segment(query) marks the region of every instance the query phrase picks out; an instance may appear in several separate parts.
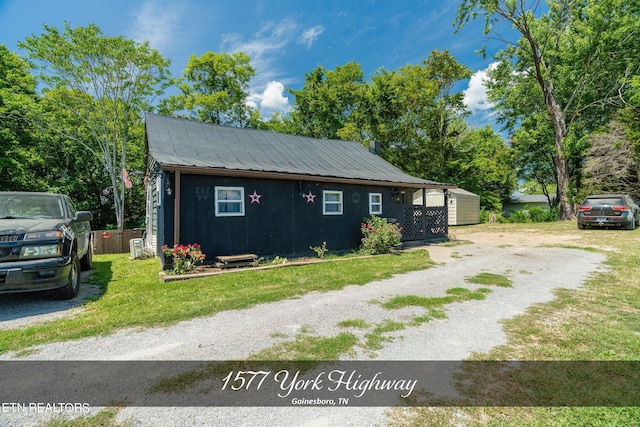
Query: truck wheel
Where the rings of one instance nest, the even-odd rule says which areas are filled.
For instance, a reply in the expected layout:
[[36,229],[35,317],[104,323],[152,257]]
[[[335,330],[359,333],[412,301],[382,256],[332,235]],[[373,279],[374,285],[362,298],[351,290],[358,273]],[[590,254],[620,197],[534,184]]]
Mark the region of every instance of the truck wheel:
[[60,300],[67,300],[75,297],[79,293],[80,283],[80,274],[81,268],[79,259],[75,253],[72,253],[72,259],[71,266],[68,278],[67,283],[64,287],[54,290],[54,298]]
[[80,261],[81,269],[83,271],[87,271],[92,269],[93,246],[93,245],[91,241],[89,241],[89,242],[86,254],[82,257]]

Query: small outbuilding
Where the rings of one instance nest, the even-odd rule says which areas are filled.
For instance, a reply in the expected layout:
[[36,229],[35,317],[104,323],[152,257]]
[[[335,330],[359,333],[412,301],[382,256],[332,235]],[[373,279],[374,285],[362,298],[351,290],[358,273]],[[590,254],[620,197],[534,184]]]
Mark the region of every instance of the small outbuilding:
[[[551,208],[549,203],[549,199],[546,195],[542,194],[526,195],[528,194],[513,194],[510,198],[508,202],[504,204],[503,211],[503,215],[507,217],[517,211],[524,211],[535,207],[544,210],[549,211]],[[552,202],[555,200],[555,195],[549,195]]]
[[[460,188],[447,189],[448,226],[480,224],[480,196]],[[445,202],[445,194],[441,191],[433,191],[431,190],[426,192],[425,203],[426,206],[442,206]],[[423,204],[422,192],[418,191],[414,193],[414,204]]]
[[380,157],[373,146],[368,149],[358,142],[312,138],[261,130],[223,126],[180,118],[147,114],[145,120],[145,133],[148,169],[146,177],[147,195],[147,231],[145,243],[148,250],[160,256],[162,245],[199,243],[208,258],[250,253],[262,256],[300,254],[325,243],[329,250],[356,249],[361,243],[360,225],[364,218],[374,215],[391,219],[402,226],[402,240],[441,240],[447,237],[447,211],[443,203],[439,206],[413,205],[413,191],[446,191],[456,186],[417,178],[403,172]]

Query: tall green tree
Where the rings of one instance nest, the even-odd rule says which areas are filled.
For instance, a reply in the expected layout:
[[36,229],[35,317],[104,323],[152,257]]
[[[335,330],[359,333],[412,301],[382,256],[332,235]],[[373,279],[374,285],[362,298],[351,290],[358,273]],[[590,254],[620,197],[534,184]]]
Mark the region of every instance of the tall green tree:
[[459,145],[455,159],[451,159],[449,164],[450,176],[449,180],[458,186],[481,196],[481,206],[491,211],[501,211],[504,203],[516,188],[516,171],[513,165],[513,151],[506,144],[502,136],[497,133],[490,125],[483,128],[471,129]]
[[43,162],[37,150],[38,142],[38,132],[30,119],[38,115],[39,103],[39,97],[36,92],[36,78],[30,74],[29,64],[17,54],[11,51],[4,45],[0,45],[0,190],[22,190],[29,191],[44,190],[46,186],[46,178],[37,172]]
[[340,139],[339,132],[349,123],[357,122],[357,117],[366,105],[367,95],[367,86],[364,81],[364,74],[359,63],[351,62],[328,71],[320,65],[310,72],[305,74],[305,82],[303,88],[299,90],[288,90],[295,96],[291,113],[289,125],[291,132],[300,135],[331,139]]
[[454,91],[454,84],[471,76],[471,71],[459,63],[446,51],[434,51],[420,64],[406,66],[394,71],[379,70],[366,82],[360,65],[353,62],[329,71],[320,66],[306,74],[305,85],[301,90],[290,92],[295,96],[290,118],[275,118],[268,124],[274,129],[308,136],[358,141],[367,146],[374,142],[380,145],[382,157],[406,172],[418,177],[459,185],[481,194],[484,206],[493,209],[500,209],[502,201],[514,187],[515,179],[509,150],[502,138],[491,129],[471,130],[463,120],[467,114],[462,93]]
[[249,83],[256,70],[250,65],[250,57],[241,51],[232,54],[224,53],[216,53],[209,51],[199,57],[195,55],[190,56],[181,77],[176,84],[181,94],[171,96],[161,102],[160,113],[179,113],[185,109],[188,117],[212,123],[242,127],[248,127],[257,120],[258,112],[252,109],[247,103],[249,95]]
[[640,33],[640,5],[637,1],[615,0],[548,0],[548,9],[543,11],[536,8],[541,4],[536,0],[462,0],[455,23],[460,28],[470,20],[480,16],[485,17],[485,32],[505,40],[506,35],[500,34],[501,24],[507,24],[516,35],[498,55],[501,64],[491,76],[493,80],[489,92],[491,99],[497,102],[502,119],[513,126],[532,113],[546,112],[553,135],[554,158],[560,219],[574,218],[569,189],[569,138],[574,127],[572,138],[580,140],[584,135],[607,121],[622,104],[622,97],[628,88],[630,75],[637,74],[640,63],[639,47],[637,40]]
[[397,71],[389,72],[381,69],[372,78],[373,85],[370,113],[370,138],[380,142],[383,149],[383,156],[388,160],[404,170],[419,177],[446,182],[451,179],[450,163],[457,158],[462,141],[468,133],[468,128],[464,121],[466,110],[462,93],[453,91],[454,85],[461,80],[470,77],[471,73],[468,68],[460,64],[446,51],[433,51],[421,64],[402,67]]
[[[45,125],[64,134],[65,138],[89,151],[104,170],[109,179],[117,228],[122,231],[124,225],[125,201],[128,181],[124,175],[128,169],[129,143],[142,144],[142,139],[134,137],[136,127],[140,126],[143,113],[152,110],[153,99],[163,92],[163,85],[169,78],[169,61],[146,43],[138,43],[120,36],[116,37],[105,36],[97,25],[91,24],[85,27],[73,27],[65,21],[63,33],[54,27],[44,25],[44,34],[28,37],[19,46],[27,51],[31,60],[40,72],[39,76],[46,92],[54,90],[58,93],[50,99],[57,101],[59,108],[74,126],[59,126],[55,119],[56,115]],[[144,204],[144,200],[138,202]]]

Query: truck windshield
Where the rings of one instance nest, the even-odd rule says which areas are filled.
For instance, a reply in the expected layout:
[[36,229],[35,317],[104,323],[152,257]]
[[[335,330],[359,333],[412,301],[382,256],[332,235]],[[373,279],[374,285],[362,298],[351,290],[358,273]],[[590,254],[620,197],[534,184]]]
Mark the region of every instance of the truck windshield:
[[61,198],[55,195],[35,194],[22,194],[18,195],[12,194],[0,194],[0,219],[15,218],[45,218],[60,219],[64,218],[64,210]]

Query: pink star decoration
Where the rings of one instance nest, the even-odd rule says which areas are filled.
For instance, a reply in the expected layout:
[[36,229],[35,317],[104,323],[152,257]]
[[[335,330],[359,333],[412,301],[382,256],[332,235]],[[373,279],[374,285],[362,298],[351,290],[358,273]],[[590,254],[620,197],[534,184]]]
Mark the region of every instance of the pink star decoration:
[[307,199],[307,203],[314,203],[314,198],[315,200],[316,195],[312,194],[310,190],[308,194],[304,194],[303,197],[305,197]]
[[255,189],[253,193],[254,194],[249,194],[248,196],[251,200],[251,204],[255,203],[260,204],[260,198],[263,196],[256,193],[258,192]]

